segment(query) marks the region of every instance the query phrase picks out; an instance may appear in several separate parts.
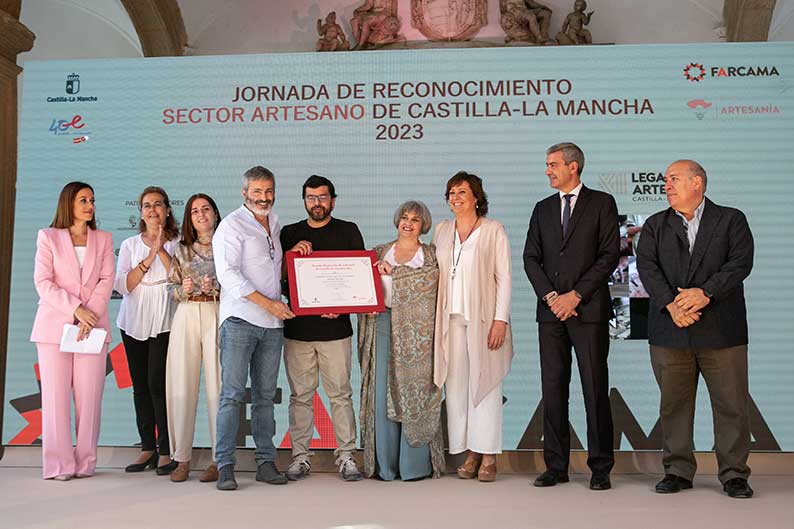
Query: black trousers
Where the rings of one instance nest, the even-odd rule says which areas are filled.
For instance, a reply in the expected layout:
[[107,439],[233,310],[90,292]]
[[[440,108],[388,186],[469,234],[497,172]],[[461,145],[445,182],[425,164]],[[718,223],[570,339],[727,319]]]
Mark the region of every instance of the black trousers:
[[587,422],[588,465],[593,473],[609,473],[614,465],[613,424],[609,396],[608,363],[609,335],[607,322],[593,323],[581,323],[575,317],[563,322],[539,323],[539,333],[542,391],[544,414],[543,432],[544,438],[544,458],[547,469],[568,473],[570,445],[569,414],[569,392],[572,359],[571,348],[575,350],[582,385]]
[[133,394],[137,426],[141,441],[142,451],[148,451],[157,448],[160,455],[166,456],[170,453],[166,404],[166,358],[170,332],[160,333],[157,337],[141,341],[133,338],[121,331],[130,373],[133,384]]

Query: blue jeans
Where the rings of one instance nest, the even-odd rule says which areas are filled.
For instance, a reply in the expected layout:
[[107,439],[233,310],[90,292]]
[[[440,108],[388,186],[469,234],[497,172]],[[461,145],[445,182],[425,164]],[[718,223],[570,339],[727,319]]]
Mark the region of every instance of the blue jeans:
[[229,317],[220,325],[220,360],[222,372],[222,383],[217,420],[217,442],[215,458],[218,468],[235,464],[235,449],[240,420],[240,407],[244,402],[250,364],[252,402],[251,407],[251,430],[255,445],[255,458],[258,465],[266,461],[275,461],[276,453],[272,438],[275,434],[274,404],[283,342],[283,329],[259,327],[239,318]]

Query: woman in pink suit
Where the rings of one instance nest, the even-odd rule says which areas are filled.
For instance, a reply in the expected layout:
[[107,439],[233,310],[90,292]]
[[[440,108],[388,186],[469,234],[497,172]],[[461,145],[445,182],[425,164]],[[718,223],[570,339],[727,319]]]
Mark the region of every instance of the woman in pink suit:
[[[64,481],[93,475],[95,470],[107,352],[110,335],[108,308],[114,277],[114,254],[111,233],[96,229],[94,195],[91,185],[79,182],[70,182],[61,191],[54,219],[50,227],[39,231],[35,258],[34,281],[40,300],[30,340],[37,346],[41,382],[43,459],[43,478]],[[93,328],[107,330],[104,346],[99,354],[68,353],[60,350],[61,336],[65,323],[79,326],[78,340],[86,339]],[[75,406],[76,448],[72,444],[71,411],[72,394]]]

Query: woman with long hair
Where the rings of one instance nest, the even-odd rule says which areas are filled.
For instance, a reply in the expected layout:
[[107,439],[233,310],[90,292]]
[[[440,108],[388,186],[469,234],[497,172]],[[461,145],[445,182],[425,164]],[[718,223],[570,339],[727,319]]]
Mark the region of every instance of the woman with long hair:
[[[114,255],[111,233],[96,229],[94,191],[90,185],[82,182],[71,182],[62,189],[54,218],[49,228],[39,230],[34,271],[34,283],[40,299],[30,339],[37,347],[41,385],[43,478],[64,481],[92,476],[95,471],[108,344],[110,340],[108,306],[114,279],[113,263]],[[74,353],[61,351],[61,340],[65,325],[77,325],[77,342],[87,339],[93,330],[105,330],[104,345],[95,353]],[[76,447],[72,446],[71,409],[72,396],[74,398]]]
[[[169,478],[174,482],[186,481],[189,473],[202,366],[204,374],[210,438],[214,458],[216,435],[216,420],[221,382],[218,337],[219,288],[213,259],[212,238],[221,219],[217,205],[211,197],[201,192],[191,196],[186,203],[181,228],[182,237],[173,258],[169,278],[169,289],[177,307],[171,330],[166,363],[166,395],[171,456],[178,465]],[[201,482],[216,482],[219,476],[214,461],[200,476]]]

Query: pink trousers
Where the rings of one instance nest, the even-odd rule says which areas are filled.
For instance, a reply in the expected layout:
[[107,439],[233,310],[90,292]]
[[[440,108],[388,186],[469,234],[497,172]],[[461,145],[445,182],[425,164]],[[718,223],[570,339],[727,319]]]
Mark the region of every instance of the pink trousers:
[[[61,352],[58,344],[37,343],[41,382],[43,461],[43,476],[45,480],[62,474],[89,476],[95,473],[101,413],[101,401],[104,387],[107,353],[107,344],[100,354],[82,354]],[[71,414],[72,394],[74,398],[76,441],[76,447],[72,443]]]

